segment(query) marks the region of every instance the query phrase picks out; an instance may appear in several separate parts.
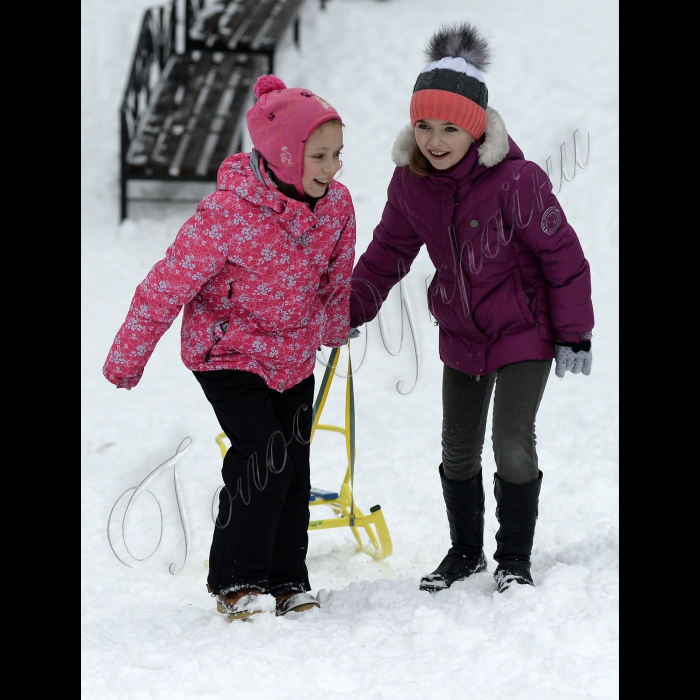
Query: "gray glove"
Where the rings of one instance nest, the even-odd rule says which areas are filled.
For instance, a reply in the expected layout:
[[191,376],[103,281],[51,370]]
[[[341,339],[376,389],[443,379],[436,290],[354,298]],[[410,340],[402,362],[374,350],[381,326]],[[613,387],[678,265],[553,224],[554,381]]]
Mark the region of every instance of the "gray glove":
[[566,371],[571,371],[572,375],[581,373],[586,376],[590,375],[592,364],[592,351],[590,341],[583,343],[573,343],[569,344],[555,343],[555,375],[560,378],[564,377]]
[[359,328],[351,328],[347,338],[343,345],[347,344],[348,341],[356,338],[360,336],[360,332]]

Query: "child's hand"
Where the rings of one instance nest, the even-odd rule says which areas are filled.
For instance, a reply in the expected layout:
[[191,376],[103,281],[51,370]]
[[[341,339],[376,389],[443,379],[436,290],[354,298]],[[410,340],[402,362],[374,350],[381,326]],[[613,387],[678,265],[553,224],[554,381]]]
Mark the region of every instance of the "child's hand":
[[124,379],[118,378],[111,374],[110,373],[109,378],[115,384],[117,388],[124,388],[130,391],[132,387],[128,378]]
[[360,336],[360,332],[359,328],[351,328],[347,338],[343,344],[344,345],[346,345],[348,341],[356,338]]
[[568,370],[573,374],[581,373],[586,376],[590,375],[592,363],[591,341],[584,341],[580,343],[567,343],[555,342],[555,373],[557,377],[562,378]]

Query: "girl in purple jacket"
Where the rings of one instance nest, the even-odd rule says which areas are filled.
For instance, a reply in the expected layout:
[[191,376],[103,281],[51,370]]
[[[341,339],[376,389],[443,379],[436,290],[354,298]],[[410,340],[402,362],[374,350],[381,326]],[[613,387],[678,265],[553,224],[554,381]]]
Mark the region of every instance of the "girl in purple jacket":
[[442,392],[443,411],[441,481],[453,546],[434,572],[421,578],[420,589],[435,593],[475,573],[487,570],[483,547],[484,503],[481,457],[490,402],[494,394],[492,441],[497,469],[494,479],[498,523],[495,580],[499,592],[515,583],[533,585],[530,565],[542,478],[536,451],[535,419],[554,359],[556,376],[591,373],[593,316],[589,267],[577,237],[552,191],[548,175],[527,159],[509,136],[501,116],[488,105],[488,93],[483,74],[490,61],[490,49],[474,27],[466,23],[441,27],[427,44],[427,64],[416,80],[410,105],[410,123],[399,136],[391,153],[397,166],[388,189],[388,200],[370,245],[353,270],[350,311],[353,328],[373,319],[392,288],[407,272],[424,243],[436,270],[428,291],[429,308],[439,327],[439,353],[444,364]]

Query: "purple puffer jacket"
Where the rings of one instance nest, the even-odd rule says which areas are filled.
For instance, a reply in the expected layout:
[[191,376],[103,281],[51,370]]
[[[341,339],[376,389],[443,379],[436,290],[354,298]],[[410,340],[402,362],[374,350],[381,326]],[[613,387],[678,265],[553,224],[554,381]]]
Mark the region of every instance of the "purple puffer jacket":
[[419,177],[408,168],[408,155],[415,141],[410,124],[400,134],[391,153],[397,166],[388,189],[388,201],[367,251],[360,257],[353,271],[350,311],[353,328],[373,319],[394,285],[406,274],[424,243],[436,270],[428,291],[428,307],[440,326],[439,349],[442,362],[469,375],[484,375],[513,362],[554,358],[554,340],[574,342],[590,338],[594,324],[589,266],[579,242],[551,188],[549,177],[539,166],[527,160],[509,136],[499,113],[488,107],[486,133],[451,172]]

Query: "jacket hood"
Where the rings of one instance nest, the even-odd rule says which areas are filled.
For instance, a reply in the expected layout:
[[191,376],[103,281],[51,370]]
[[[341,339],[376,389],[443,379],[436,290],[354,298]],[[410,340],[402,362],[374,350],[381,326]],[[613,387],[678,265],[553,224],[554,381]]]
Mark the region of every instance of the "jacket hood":
[[[486,107],[487,123],[482,143],[477,148],[480,164],[486,167],[492,167],[502,161],[509,152],[509,141],[506,127],[499,113],[491,107]],[[393,162],[400,167],[408,165],[410,154],[415,144],[415,137],[414,128],[408,123],[401,131],[394,142],[391,153]]]
[[264,174],[264,163],[261,167],[258,162],[259,156],[256,152],[255,166],[252,162],[251,153],[239,152],[228,157],[220,166],[217,178],[217,189],[232,192],[243,199],[253,204],[259,205],[264,204],[279,212],[285,209],[288,198],[271,183],[267,181],[265,176],[261,176],[261,170]]
[[225,192],[229,192],[252,205],[266,208],[275,213],[277,222],[299,245],[307,246],[305,233],[322,215],[326,207],[331,206],[338,198],[349,194],[343,184],[332,179],[323,197],[319,198],[312,212],[309,202],[289,197],[279,190],[271,180],[267,172],[267,164],[262,155],[254,149],[251,153],[237,153],[228,157],[219,168],[217,182],[217,191],[208,196],[218,198]]
[[[307,201],[290,198],[278,189],[268,176],[265,159],[258,151],[254,150],[250,153],[239,152],[230,156],[220,165],[217,178],[217,189],[232,192],[243,199],[255,205],[265,205],[279,213],[289,210],[304,210],[308,215],[309,205]],[[336,180],[331,180],[325,194],[319,199],[319,203],[326,198],[330,192],[341,186]]]

